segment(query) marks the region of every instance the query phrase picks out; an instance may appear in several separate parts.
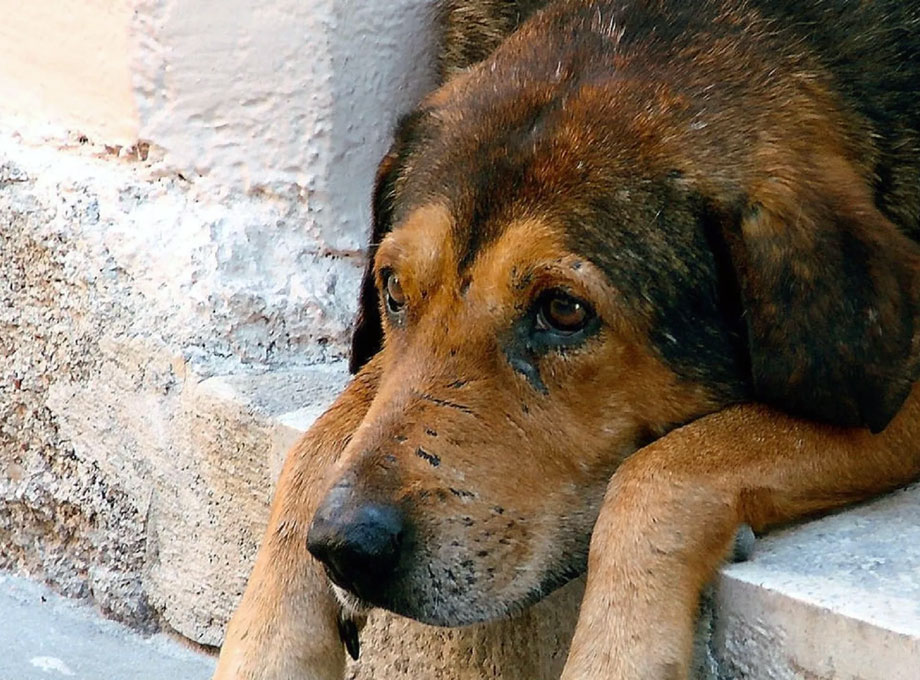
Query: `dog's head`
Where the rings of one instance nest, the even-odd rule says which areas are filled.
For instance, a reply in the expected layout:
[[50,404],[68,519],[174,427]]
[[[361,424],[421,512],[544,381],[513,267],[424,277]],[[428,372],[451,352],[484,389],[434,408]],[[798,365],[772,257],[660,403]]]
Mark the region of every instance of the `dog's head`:
[[916,374],[916,250],[876,208],[862,175],[842,159],[831,131],[820,148],[801,141],[802,126],[758,146],[749,128],[714,114],[708,120],[676,91],[646,79],[609,76],[612,66],[584,52],[603,48],[571,41],[552,46],[552,35],[511,39],[492,59],[436,92],[399,126],[394,146],[380,167],[374,201],[374,233],[353,357],[356,370],[372,357],[382,377],[368,414],[346,448],[311,530],[310,549],[326,563],[332,580],[364,601],[425,622],[452,626],[493,618],[527,605],[584,570],[591,530],[610,475],[626,455],[677,426],[735,402],[754,398],[806,417],[879,429],[895,414]]

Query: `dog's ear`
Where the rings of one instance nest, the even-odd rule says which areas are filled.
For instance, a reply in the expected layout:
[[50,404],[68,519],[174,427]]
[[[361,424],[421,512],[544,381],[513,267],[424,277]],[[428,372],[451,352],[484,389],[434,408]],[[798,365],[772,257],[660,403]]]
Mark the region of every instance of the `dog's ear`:
[[728,240],[741,291],[741,301],[747,329],[755,398],[793,414],[843,426],[866,426],[878,433],[896,414],[918,376],[920,250],[879,211],[865,182],[853,172],[836,168],[816,186],[803,183],[796,187],[768,182],[754,193]]
[[392,228],[394,210],[398,192],[398,184],[410,155],[417,141],[421,121],[425,114],[422,110],[402,117],[397,126],[393,144],[378,167],[372,199],[372,227],[365,269],[359,295],[358,311],[353,329],[349,368],[354,374],[382,348],[383,336],[378,295],[373,274],[374,258],[380,242]]

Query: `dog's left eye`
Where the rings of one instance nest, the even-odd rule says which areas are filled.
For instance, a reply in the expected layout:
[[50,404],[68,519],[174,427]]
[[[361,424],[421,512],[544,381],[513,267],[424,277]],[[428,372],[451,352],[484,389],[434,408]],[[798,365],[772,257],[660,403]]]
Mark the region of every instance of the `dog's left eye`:
[[562,291],[551,291],[542,296],[538,304],[537,319],[537,328],[541,330],[552,330],[565,335],[573,334],[583,329],[594,316],[589,304]]
[[398,276],[393,272],[388,272],[385,277],[384,282],[384,287],[387,307],[393,313],[399,313],[408,301]]

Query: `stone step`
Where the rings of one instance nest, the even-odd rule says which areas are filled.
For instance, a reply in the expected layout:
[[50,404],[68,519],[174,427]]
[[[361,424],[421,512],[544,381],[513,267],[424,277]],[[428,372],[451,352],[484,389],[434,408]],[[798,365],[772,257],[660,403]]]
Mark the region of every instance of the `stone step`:
[[19,577],[0,573],[0,680],[162,680],[167,677],[188,680],[207,680],[213,672],[215,661],[213,657],[193,650],[163,634],[145,637],[124,626],[103,618],[94,607],[60,596],[43,586]]
[[[920,680],[920,484],[885,497],[821,519],[776,532],[758,540],[751,561],[723,568],[716,587],[716,612],[709,646],[723,680]],[[348,668],[347,680],[518,680],[557,680],[584,582],[576,581],[514,620],[455,630],[434,629],[383,613],[374,613],[361,635],[362,659]],[[0,680],[64,677],[138,680],[157,677],[208,678],[215,661],[180,647],[165,637],[143,638],[97,616],[96,610],[56,598],[39,586],[6,575],[0,578],[0,653]],[[258,445],[260,451],[245,454],[266,456],[267,475],[276,480],[285,451],[332,400],[347,378],[341,363],[285,373],[213,378],[198,384],[191,398],[196,410],[228,423],[220,449],[231,454],[234,440],[244,448]],[[238,598],[217,591],[210,611],[230,611]],[[241,468],[229,466],[227,474],[237,476]],[[260,436],[247,438],[246,430],[259,430]],[[237,567],[247,572],[248,555]]]
[[723,569],[717,595],[717,621],[712,642],[726,678],[757,680],[920,680],[920,484],[845,511],[768,535],[757,542],[752,560]]

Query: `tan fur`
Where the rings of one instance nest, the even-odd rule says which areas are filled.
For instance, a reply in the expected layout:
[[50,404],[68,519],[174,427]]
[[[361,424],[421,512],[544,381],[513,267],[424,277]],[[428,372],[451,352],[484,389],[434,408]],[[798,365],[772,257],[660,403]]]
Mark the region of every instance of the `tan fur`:
[[305,549],[307,531],[323,491],[326,477],[368,408],[379,379],[379,362],[371,362],[350,384],[330,408],[288,454],[276,491],[268,526],[243,598],[228,627],[214,680],[341,680],[344,670],[344,652],[335,622],[340,608],[320,567]]
[[585,597],[563,680],[687,678],[693,627],[700,590],[726,556],[739,523],[746,522],[758,530],[858,501],[895,488],[920,475],[920,388],[915,387],[907,403],[884,433],[876,435],[797,420],[760,406],[738,406],[707,416],[673,432],[634,455],[614,474],[593,535]]

